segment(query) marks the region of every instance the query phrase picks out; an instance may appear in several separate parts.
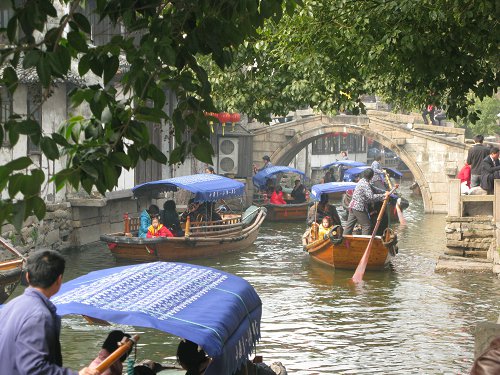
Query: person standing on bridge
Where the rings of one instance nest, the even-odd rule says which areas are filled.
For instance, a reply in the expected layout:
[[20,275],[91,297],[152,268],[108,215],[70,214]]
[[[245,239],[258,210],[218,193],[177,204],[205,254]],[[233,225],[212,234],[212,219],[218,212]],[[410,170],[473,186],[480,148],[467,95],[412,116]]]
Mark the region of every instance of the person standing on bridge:
[[481,180],[481,167],[483,160],[491,153],[488,147],[483,145],[483,141],[484,139],[483,135],[476,135],[474,138],[474,146],[469,149],[467,159],[467,164],[471,166],[471,175],[470,186],[471,188],[475,187],[480,186]]

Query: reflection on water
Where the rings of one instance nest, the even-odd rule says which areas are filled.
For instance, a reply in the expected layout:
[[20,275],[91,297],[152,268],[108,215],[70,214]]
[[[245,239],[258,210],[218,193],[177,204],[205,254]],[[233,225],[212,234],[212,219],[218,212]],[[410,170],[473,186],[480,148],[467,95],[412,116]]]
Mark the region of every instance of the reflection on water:
[[[198,264],[214,267],[246,278],[256,289],[263,301],[262,338],[257,350],[266,362],[281,361],[291,374],[354,374],[467,373],[472,363],[474,346],[473,332],[476,323],[487,320],[496,322],[500,305],[500,281],[491,275],[453,273],[445,274],[434,274],[436,259],[444,250],[444,215],[424,215],[421,201],[413,200],[406,214],[408,224],[398,229],[401,250],[391,268],[383,272],[366,272],[364,283],[355,287],[349,283],[353,271],[335,271],[311,261],[302,250],[300,237],[304,230],[303,223],[282,224],[266,222],[256,243],[244,252],[232,254],[218,259],[213,258],[193,261]],[[95,354],[110,328],[89,326],[79,317],[64,319],[62,339],[65,364],[76,368],[88,364]],[[103,244],[95,244],[76,251],[66,252],[68,268],[65,278],[70,279],[94,270],[116,266],[115,261]],[[144,332],[140,341],[138,357],[173,363],[178,339],[157,331],[123,326],[124,330]]]

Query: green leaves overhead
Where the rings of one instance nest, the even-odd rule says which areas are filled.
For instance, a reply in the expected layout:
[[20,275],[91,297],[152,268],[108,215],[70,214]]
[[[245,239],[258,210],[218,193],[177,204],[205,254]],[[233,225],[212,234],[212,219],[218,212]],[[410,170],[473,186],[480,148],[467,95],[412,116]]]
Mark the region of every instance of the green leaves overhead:
[[[2,70],[1,83],[13,95],[19,85],[18,71],[28,68],[30,76],[34,71],[43,88],[40,98],[42,108],[63,80],[89,82],[87,87],[82,85],[70,91],[69,98],[76,113],[82,105],[90,110],[90,115],[70,117],[56,132],[45,124],[43,130],[34,118],[24,118],[25,112],[14,114],[0,126],[0,141],[8,140],[10,147],[14,147],[27,136],[41,151],[43,160],[59,161],[67,165],[49,179],[60,190],[68,183],[75,189],[82,188],[89,193],[95,188],[103,194],[116,187],[123,168],[134,168],[139,160],[151,159],[161,163],[181,163],[189,153],[206,162],[210,162],[213,151],[209,141],[210,135],[203,112],[226,110],[231,108],[215,108],[211,95],[212,88],[204,60],[213,60],[220,67],[229,67],[234,59],[233,53],[245,39],[255,37],[267,17],[278,21],[285,8],[290,14],[296,1],[276,0],[219,0],[188,0],[180,2],[151,1],[133,2],[126,0],[96,0],[94,9],[81,10],[81,6],[89,6],[90,2],[41,0],[18,2],[4,31],[10,44],[0,51]],[[33,164],[30,158],[22,157],[0,167],[0,191],[8,192],[8,198],[0,201],[0,225],[6,220],[19,227],[27,216],[34,214],[41,219],[45,213],[45,204],[39,195],[42,184],[47,183],[39,165]],[[149,130],[151,126],[162,127],[165,135],[168,127],[172,129],[177,143],[168,158],[160,149],[152,144]],[[122,31],[120,35],[112,35],[104,42],[101,34],[91,33],[105,28]],[[99,20],[99,25],[90,24],[93,19]]]
[[445,108],[449,116],[466,117],[469,103],[468,94],[472,92],[481,99],[496,92],[499,86],[498,39],[500,28],[494,2],[486,0],[476,1],[443,0],[437,1],[388,1],[378,2],[331,0],[306,0],[302,6],[284,16],[279,23],[269,19],[257,34],[238,47],[232,67],[222,72],[214,63],[208,64],[216,107],[235,108],[261,120],[268,120],[270,114],[284,114],[297,108],[309,106],[327,113],[334,113],[340,109],[359,110],[357,100],[361,94],[379,94],[397,106],[410,109],[432,103]]

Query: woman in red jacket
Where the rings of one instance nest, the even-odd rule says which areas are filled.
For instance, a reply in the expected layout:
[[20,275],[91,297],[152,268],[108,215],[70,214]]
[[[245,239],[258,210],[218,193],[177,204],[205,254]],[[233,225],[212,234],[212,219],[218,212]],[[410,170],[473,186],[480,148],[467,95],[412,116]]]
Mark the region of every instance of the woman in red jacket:
[[160,237],[174,237],[171,231],[163,225],[164,224],[159,223],[159,219],[155,216],[152,220],[152,224],[148,229],[148,231],[146,235],[147,238]]
[[282,186],[278,186],[273,192],[271,196],[270,201],[271,204],[280,205],[286,204],[286,202],[283,198]]

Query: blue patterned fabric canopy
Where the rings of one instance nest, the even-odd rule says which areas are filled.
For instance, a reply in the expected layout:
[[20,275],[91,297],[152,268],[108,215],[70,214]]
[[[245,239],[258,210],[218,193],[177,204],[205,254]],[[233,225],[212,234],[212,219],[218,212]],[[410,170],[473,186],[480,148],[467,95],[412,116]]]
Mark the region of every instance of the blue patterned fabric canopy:
[[271,166],[273,167],[266,168],[254,175],[252,180],[254,185],[260,189],[265,189],[267,180],[268,179],[277,174],[282,173],[294,173],[305,176],[305,173],[297,169],[291,167],[285,166]]
[[349,160],[339,160],[328,164],[322,167],[322,169],[328,169],[334,166],[338,166],[339,165],[349,167],[354,167],[365,166],[366,164],[367,163],[357,161]]
[[242,196],[244,192],[245,185],[241,182],[222,176],[214,174],[196,174],[149,182],[135,186],[132,190],[135,196],[170,191],[177,191],[179,188],[187,190],[195,194],[194,201],[198,202],[209,201],[215,201],[226,198]]
[[330,182],[328,183],[313,185],[311,189],[311,199],[319,201],[322,194],[325,194],[339,192],[344,192],[348,190],[352,190],[356,188],[356,183],[352,182]]
[[261,300],[251,285],[242,278],[211,268],[181,263],[167,262],[156,262],[113,268],[92,272],[63,284],[58,294],[51,299],[60,315],[76,314],[89,316],[107,321],[135,326],[155,328],[194,342],[201,346],[214,361],[207,370],[206,374],[233,374],[255,349],[256,342],[260,337],[260,322],[262,310]]

